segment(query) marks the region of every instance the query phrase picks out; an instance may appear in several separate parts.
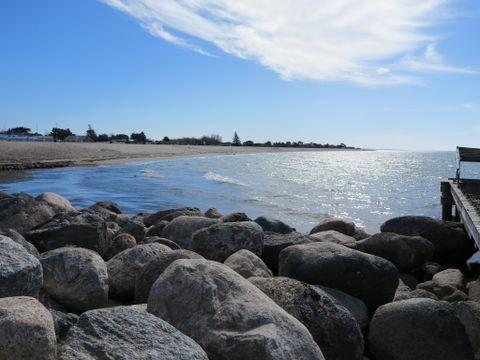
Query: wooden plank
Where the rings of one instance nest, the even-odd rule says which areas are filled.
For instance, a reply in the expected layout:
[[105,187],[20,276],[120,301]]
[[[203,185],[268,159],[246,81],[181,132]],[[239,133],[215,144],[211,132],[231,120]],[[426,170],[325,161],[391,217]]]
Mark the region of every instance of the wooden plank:
[[461,220],[470,236],[472,237],[476,244],[479,249],[480,247],[480,218],[475,208],[466,197],[458,187],[457,184],[450,180],[451,193],[459,214]]
[[460,161],[465,162],[480,162],[480,149],[476,148],[459,147],[457,148],[459,159]]

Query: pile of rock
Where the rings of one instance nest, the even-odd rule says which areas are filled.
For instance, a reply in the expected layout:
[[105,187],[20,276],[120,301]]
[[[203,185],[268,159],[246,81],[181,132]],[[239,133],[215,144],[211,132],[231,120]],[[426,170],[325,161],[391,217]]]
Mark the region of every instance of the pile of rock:
[[423,217],[402,217],[386,221],[379,234],[369,235],[352,223],[336,218],[324,219],[307,235],[278,220],[262,217],[252,220],[245,213],[221,214],[213,207],[204,213],[195,208],[182,208],[128,216],[112,201],[98,202],[88,209],[77,210],[64,198],[51,192],[36,197],[20,194],[0,195],[0,359],[17,359],[294,359],[361,360],[480,359],[480,281],[464,264],[473,251],[472,244],[461,225]]

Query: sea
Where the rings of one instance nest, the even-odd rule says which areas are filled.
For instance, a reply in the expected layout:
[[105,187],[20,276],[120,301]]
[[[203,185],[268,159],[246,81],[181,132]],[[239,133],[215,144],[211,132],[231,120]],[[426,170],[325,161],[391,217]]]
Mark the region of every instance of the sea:
[[[244,212],[253,219],[262,215],[283,220],[300,231],[307,232],[322,218],[333,216],[350,220],[371,233],[378,232],[380,225],[389,218],[405,215],[421,215],[440,217],[440,181],[455,176],[456,166],[455,152],[383,151],[333,151],[272,153],[176,158],[110,165],[37,170],[26,172],[24,177],[14,182],[0,183],[0,190],[10,193],[25,192],[34,195],[48,191],[59,193],[67,198],[77,207],[87,207],[100,200],[112,200],[118,203],[125,213],[132,214],[189,206],[205,210],[215,206],[221,213]],[[480,166],[472,164],[463,168],[462,176],[480,178]]]

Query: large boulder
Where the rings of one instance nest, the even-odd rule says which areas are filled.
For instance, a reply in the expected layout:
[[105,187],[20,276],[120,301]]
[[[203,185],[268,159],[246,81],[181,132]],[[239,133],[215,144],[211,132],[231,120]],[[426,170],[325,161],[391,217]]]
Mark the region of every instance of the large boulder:
[[83,311],[100,307],[108,300],[108,281],[107,268],[105,262],[98,254],[91,250],[80,248],[65,247],[49,251],[41,254],[40,259],[43,270],[44,283],[43,288],[52,298],[64,306],[77,311]]
[[254,221],[261,226],[264,231],[270,231],[272,232],[286,234],[296,230],[287,224],[277,219],[274,219],[263,216],[261,216],[257,218]]
[[410,236],[421,236],[428,240],[434,245],[435,249],[434,257],[436,261],[451,263],[463,263],[473,252],[473,243],[469,238],[466,232],[461,224],[453,222],[447,222],[423,216],[403,216],[387,220],[381,227],[381,232],[390,232]]
[[74,313],[69,313],[54,309],[49,309],[53,319],[56,337],[58,342],[64,339],[69,330],[78,320],[79,316]]
[[165,252],[149,262],[139,271],[135,278],[135,303],[147,303],[149,293],[152,286],[157,279],[170,264],[176,260],[181,259],[204,259],[202,256],[191,251],[183,249]]
[[101,242],[104,220],[97,215],[88,211],[63,213],[54,217],[37,227],[29,231],[25,235],[26,239],[33,244],[42,252],[69,245],[87,248],[99,252]]
[[191,208],[185,207],[187,208],[182,208],[165,210],[159,211],[153,214],[149,215],[144,218],[144,222],[147,227],[153,226],[162,221],[170,221],[180,216],[203,216],[203,213],[197,208]]
[[464,291],[466,290],[465,285],[464,276],[462,272],[458,269],[450,268],[437,273],[432,277],[432,281],[434,281],[441,285],[449,285],[459,290]]
[[352,244],[352,247],[357,250],[384,258],[390,261],[401,271],[409,271],[422,265],[433,257],[435,248],[431,242],[419,236],[408,236],[385,232],[376,234],[368,238]]
[[118,234],[107,235],[102,238],[101,245],[102,243],[101,249],[101,253],[103,258],[108,261],[113,257],[119,253],[125,250],[132,248],[137,245],[137,241],[136,241],[135,237],[127,233],[122,233]]
[[463,325],[455,313],[454,307],[447,302],[428,299],[410,299],[386,304],[377,309],[371,321],[368,341],[371,354],[374,360],[474,360],[473,352],[471,343]]
[[395,294],[394,300],[392,301],[398,301],[417,298],[428,298],[436,300],[438,300],[438,297],[434,294],[428,291],[422,289],[418,289],[412,290],[409,286],[405,285],[401,279],[400,282]]
[[0,199],[0,227],[5,228],[14,229],[23,235],[29,230],[45,222],[55,215],[64,211],[64,207],[58,207],[47,201],[37,199],[24,193],[20,193],[13,196]]
[[453,304],[454,309],[457,316],[462,323],[469,337],[471,345],[475,355],[475,360],[480,359],[480,303],[472,301],[466,301],[464,302],[457,302]]
[[325,218],[318,223],[310,232],[310,234],[314,234],[323,231],[334,230],[349,236],[354,236],[356,233],[356,227],[354,223],[338,218]]
[[124,223],[118,232],[119,233],[126,233],[131,235],[135,238],[137,242],[141,242],[144,238],[146,236],[147,230],[147,229],[143,223],[139,221],[132,220],[128,220],[125,224]]
[[223,263],[247,279],[254,276],[259,277],[273,277],[272,273],[261,259],[250,251],[248,250],[242,249],[229,256]]
[[189,249],[191,248],[191,244],[192,234],[196,231],[210,226],[217,223],[219,220],[198,216],[179,216],[173,220],[167,225],[164,228],[162,232],[162,237],[169,239],[179,244],[182,248]]
[[222,216],[220,219],[220,221],[225,222],[239,222],[252,221],[252,219],[246,214],[242,212],[235,212]]
[[398,271],[392,263],[382,258],[357,251],[338,244],[318,242],[291,246],[281,251],[279,258],[279,274],[315,285],[321,285],[337,289],[363,300],[370,310],[374,310],[379,306],[393,300],[398,284]]
[[329,242],[338,244],[343,245],[348,245],[353,244],[357,241],[351,236],[346,235],[335,230],[327,230],[325,231],[317,232],[315,233],[310,235],[309,237],[315,241],[320,242]]
[[27,251],[24,247],[7,237],[0,235],[0,297],[7,297],[24,295],[28,296],[37,297],[42,286],[43,280],[42,268],[38,259]]
[[330,295],[318,288],[296,280],[282,277],[267,278],[253,277],[249,280],[286,311],[305,325],[322,351],[326,359],[347,360],[362,360],[364,348],[364,340],[358,323],[349,311],[332,300]]
[[254,222],[247,221],[245,222],[219,223],[197,231],[192,236],[191,249],[205,257],[205,258],[221,262],[225,261],[228,257],[237,251],[243,249],[249,250],[258,256],[262,256],[263,246],[263,230],[258,224]]
[[278,257],[280,253],[283,249],[292,245],[295,245],[313,242],[314,240],[308,236],[302,234],[296,231],[286,234],[282,234],[271,232],[264,232],[264,245],[262,258],[265,263],[274,274],[278,274]]
[[306,328],[297,320],[282,309],[266,295],[247,280],[223,264],[205,260],[176,260],[160,276],[151,289],[148,301],[148,311],[170,323],[182,332],[197,341],[207,352],[210,360],[228,359],[233,360],[256,359],[270,360],[277,359],[324,359],[321,351]]
[[51,315],[47,309],[37,300],[31,297],[24,296],[14,297],[0,298],[0,359],[11,360],[56,360],[56,339],[53,320]]
[[140,244],[157,243],[162,244],[167,246],[173,250],[177,250],[182,249],[177,243],[171,240],[157,236],[148,236],[150,237],[145,237],[140,243]]
[[38,258],[39,254],[38,250],[36,249],[34,245],[27,241],[21,234],[16,231],[12,229],[0,229],[0,235],[2,235],[8,237],[23,247],[31,254]]
[[105,309],[93,310],[83,313],[76,324],[71,327],[65,339],[59,347],[59,360],[88,359],[126,359],[199,360],[208,360],[207,355],[198,344],[166,322],[137,306],[122,306]]
[[419,283],[416,288],[416,290],[422,290],[427,291],[436,295],[439,299],[451,302],[461,301],[465,301],[469,298],[465,293],[450,285],[446,284],[441,284],[437,282],[432,280],[433,281],[427,281],[423,283]]
[[210,208],[206,211],[205,212],[205,216],[209,218],[218,219],[222,217],[223,216],[219,211],[217,208]]
[[167,221],[164,220],[160,221],[156,224],[149,227],[145,235],[146,237],[157,236],[161,237],[163,232],[163,229],[170,223]]
[[139,245],[123,251],[116,255],[107,262],[108,275],[109,281],[109,291],[111,297],[118,298],[133,299],[135,291],[135,278],[145,265],[167,252],[171,252],[172,250],[166,246],[156,243]]
[[76,211],[76,210],[71,204],[69,200],[62,196],[58,194],[50,192],[44,192],[36,197],[36,200],[41,201],[43,201],[49,204],[54,208],[64,212],[69,212]]

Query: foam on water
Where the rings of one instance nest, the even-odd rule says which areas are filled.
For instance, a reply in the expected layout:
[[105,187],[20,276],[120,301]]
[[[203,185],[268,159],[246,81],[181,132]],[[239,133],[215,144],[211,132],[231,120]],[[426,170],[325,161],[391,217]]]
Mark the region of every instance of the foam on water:
[[245,184],[240,181],[214,172],[208,171],[203,176],[203,178],[221,183],[225,183],[230,184],[241,186],[246,186]]

